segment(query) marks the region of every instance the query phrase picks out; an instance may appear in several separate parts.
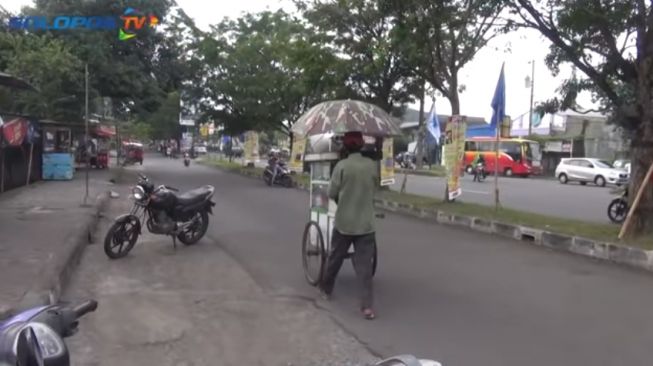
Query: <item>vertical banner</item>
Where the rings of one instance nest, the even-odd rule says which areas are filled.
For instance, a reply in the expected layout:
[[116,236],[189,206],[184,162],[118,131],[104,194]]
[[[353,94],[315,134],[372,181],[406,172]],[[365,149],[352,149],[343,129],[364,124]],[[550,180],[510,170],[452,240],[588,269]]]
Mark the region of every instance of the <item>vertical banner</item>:
[[291,170],[298,172],[303,172],[303,161],[306,145],[307,139],[303,137],[299,138],[296,138],[293,142],[289,165]]
[[445,163],[447,174],[447,198],[449,201],[454,200],[462,194],[462,190],[460,184],[460,176],[463,168],[462,163],[464,155],[464,145],[466,130],[466,119],[462,116],[451,116],[446,126],[444,150]]
[[395,182],[394,168],[393,145],[393,138],[385,138],[383,142],[382,151],[382,159],[380,163],[380,185],[382,186],[393,185]]
[[258,160],[259,156],[258,151],[259,153],[259,137],[257,132],[253,131],[249,131],[245,133],[244,156],[245,164],[254,163]]

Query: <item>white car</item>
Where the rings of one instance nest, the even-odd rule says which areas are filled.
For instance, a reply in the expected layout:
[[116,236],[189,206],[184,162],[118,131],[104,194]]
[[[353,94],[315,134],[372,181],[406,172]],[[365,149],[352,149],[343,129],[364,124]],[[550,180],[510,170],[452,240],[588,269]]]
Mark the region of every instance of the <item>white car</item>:
[[565,184],[571,181],[576,181],[583,185],[590,182],[602,187],[608,184],[620,185],[628,183],[629,175],[626,170],[614,168],[611,164],[603,160],[592,158],[562,158],[556,169],[555,174],[561,184]]
[[198,146],[194,148],[196,154],[206,154],[207,152],[207,148],[204,146]]

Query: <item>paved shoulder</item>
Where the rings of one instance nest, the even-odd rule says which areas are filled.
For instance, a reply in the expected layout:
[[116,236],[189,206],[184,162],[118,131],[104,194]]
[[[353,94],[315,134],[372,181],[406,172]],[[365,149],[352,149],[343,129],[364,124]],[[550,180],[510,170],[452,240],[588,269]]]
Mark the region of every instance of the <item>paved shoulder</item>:
[[[65,297],[69,299],[92,297],[99,300],[98,311],[84,318],[78,335],[70,339],[72,353],[77,365],[343,365],[363,365],[374,357],[353,338],[336,325],[324,311],[318,309],[312,301],[299,297],[273,297],[265,292],[240,266],[221,249],[219,244],[207,238],[190,247],[181,246],[174,250],[170,238],[145,234],[130,255],[120,260],[111,261],[104,255],[101,244],[88,247],[79,270]],[[110,217],[128,209],[127,202],[123,199],[121,204],[113,204]],[[99,229],[104,233],[110,223],[108,218]],[[128,192],[123,188],[123,197]]]

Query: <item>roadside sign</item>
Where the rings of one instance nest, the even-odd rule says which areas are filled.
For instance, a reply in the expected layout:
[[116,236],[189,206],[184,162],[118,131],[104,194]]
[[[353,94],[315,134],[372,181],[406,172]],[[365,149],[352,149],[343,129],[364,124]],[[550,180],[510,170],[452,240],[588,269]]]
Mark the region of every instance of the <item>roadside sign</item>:
[[394,166],[393,147],[393,138],[386,138],[383,140],[382,153],[382,159],[380,163],[380,182],[381,186],[386,186],[395,184]]
[[462,163],[464,155],[464,146],[466,130],[466,118],[463,116],[451,116],[446,126],[444,151],[447,176],[447,199],[450,201],[454,200],[462,194],[460,182],[460,176],[462,169]]

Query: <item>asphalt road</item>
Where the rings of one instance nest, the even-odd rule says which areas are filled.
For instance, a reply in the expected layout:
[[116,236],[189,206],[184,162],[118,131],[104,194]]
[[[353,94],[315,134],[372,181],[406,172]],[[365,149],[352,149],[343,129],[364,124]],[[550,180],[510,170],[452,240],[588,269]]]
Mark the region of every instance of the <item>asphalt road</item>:
[[[616,197],[609,192],[615,187],[600,187],[590,184],[583,186],[577,183],[561,184],[556,180],[532,178],[509,178],[499,177],[499,183],[500,201],[503,207],[552,216],[602,223],[610,223],[607,214],[607,208],[610,201]],[[462,195],[458,200],[462,202],[467,202],[493,206],[495,201],[495,191],[494,176],[488,176],[484,182],[473,182],[472,176],[466,174],[462,179]],[[446,181],[444,178],[409,175],[406,188],[408,193],[437,197],[444,197]],[[392,189],[399,190],[404,176],[399,174]]]
[[[546,215],[600,223],[610,223],[607,213],[607,208],[611,200],[617,197],[609,192],[615,187],[600,187],[590,184],[583,186],[577,183],[561,184],[556,180],[550,179],[528,178],[511,178],[499,177],[500,202],[503,207]],[[474,182],[472,176],[466,174],[462,179],[462,187],[463,193],[459,201],[493,206],[495,201],[495,188],[493,176],[488,176],[486,181],[480,183]],[[440,198],[444,198],[446,182],[444,178],[413,175],[408,175],[406,190],[409,193]],[[399,191],[405,174],[397,174],[395,183],[392,188]],[[260,160],[256,166],[265,167],[266,163]]]
[[[563,253],[559,253],[501,238],[439,225],[395,215],[388,215],[378,225],[379,268],[375,282],[378,319],[372,322],[361,319],[357,309],[357,291],[351,266],[344,265],[333,300],[323,304],[335,319],[373,350],[383,355],[410,353],[439,360],[447,366],[503,366],[650,365],[652,356],[653,319],[650,315],[650,305],[653,301],[653,276]],[[154,182],[188,189],[205,184],[215,184],[217,206],[206,242],[216,243],[246,269],[260,285],[273,294],[317,298],[317,291],[305,282],[301,268],[300,239],[308,214],[308,193],[290,189],[268,187],[262,182],[194,164],[185,169],[181,161],[147,157],[145,168]],[[530,180],[529,183],[546,185],[551,183]],[[573,187],[589,191],[598,190],[591,187]],[[224,255],[217,252],[207,252],[207,256]]]

